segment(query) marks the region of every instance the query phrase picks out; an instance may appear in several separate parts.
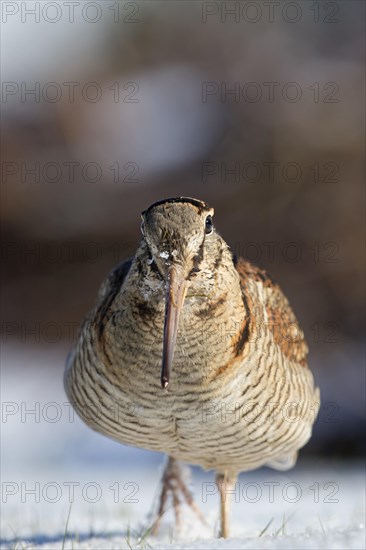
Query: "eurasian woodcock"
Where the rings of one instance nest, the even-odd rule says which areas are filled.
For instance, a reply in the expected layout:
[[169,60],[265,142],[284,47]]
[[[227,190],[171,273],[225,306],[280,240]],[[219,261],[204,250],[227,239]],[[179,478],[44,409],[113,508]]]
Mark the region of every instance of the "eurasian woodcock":
[[157,201],[142,213],[142,238],[134,257],[116,266],[101,287],[95,306],[82,325],[76,349],[69,355],[65,376],[65,386],[69,399],[82,419],[95,430],[125,444],[166,453],[169,458],[163,478],[159,517],[164,513],[170,492],[178,520],[180,497],[198,511],[182,477],[178,460],[215,470],[221,498],[221,536],[228,537],[228,494],[239,473],[267,465],[277,469],[286,469],[295,465],[298,450],[309,440],[319,406],[319,390],[314,387],[313,377],[307,366],[308,349],[302,332],[286,297],[265,271],[234,255],[213,226],[213,209],[204,202],[193,198],[180,197]]

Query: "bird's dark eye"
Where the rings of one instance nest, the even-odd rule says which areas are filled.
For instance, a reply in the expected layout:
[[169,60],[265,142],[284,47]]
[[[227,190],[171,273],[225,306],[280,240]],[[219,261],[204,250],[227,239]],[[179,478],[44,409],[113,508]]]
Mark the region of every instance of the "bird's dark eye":
[[211,233],[212,233],[213,229],[213,224],[211,215],[209,215],[206,217],[205,224],[205,232],[207,235]]

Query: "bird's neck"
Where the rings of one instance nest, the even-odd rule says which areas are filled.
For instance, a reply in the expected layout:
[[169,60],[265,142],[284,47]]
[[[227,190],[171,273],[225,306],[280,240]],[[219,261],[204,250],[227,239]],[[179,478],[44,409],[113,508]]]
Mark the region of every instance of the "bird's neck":
[[[203,262],[200,272],[190,281],[180,318],[173,368],[174,372],[183,380],[187,380],[187,375],[197,378],[197,382],[212,379],[238,357],[242,350],[242,345],[248,319],[242,295],[239,275],[233,263],[230,251],[226,247],[213,267]],[[128,308],[128,314],[124,317],[137,326],[149,327],[150,336],[159,344],[155,351],[161,354],[163,337],[165,308],[165,283],[154,271],[149,262],[137,256],[131,270],[129,283],[125,288],[124,305],[123,309]],[[196,363],[200,357],[200,364]]]

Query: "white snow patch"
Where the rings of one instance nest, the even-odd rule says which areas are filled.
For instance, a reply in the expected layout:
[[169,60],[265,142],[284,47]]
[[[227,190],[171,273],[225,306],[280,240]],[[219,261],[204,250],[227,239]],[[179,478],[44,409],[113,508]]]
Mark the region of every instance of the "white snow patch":
[[[4,549],[26,548],[47,550],[66,549],[97,549],[154,548],[174,550],[182,549],[339,549],[360,550],[365,548],[365,472],[361,463],[305,463],[300,459],[298,467],[285,473],[264,469],[242,474],[234,491],[231,518],[231,539],[225,540],[217,539],[219,500],[212,473],[194,469],[192,487],[197,504],[203,513],[208,525],[204,526],[186,507],[182,511],[182,528],[180,532],[175,531],[173,514],[170,510],[164,519],[158,536],[143,535],[151,524],[150,512],[156,500],[163,459],[160,455],[120,445],[92,431],[70,412],[62,385],[63,365],[66,351],[31,349],[24,345],[14,353],[5,346],[2,352],[2,387],[5,415],[2,422],[2,529],[0,546]],[[70,515],[65,542],[64,535],[69,510]],[[58,411],[60,419],[52,421]]]

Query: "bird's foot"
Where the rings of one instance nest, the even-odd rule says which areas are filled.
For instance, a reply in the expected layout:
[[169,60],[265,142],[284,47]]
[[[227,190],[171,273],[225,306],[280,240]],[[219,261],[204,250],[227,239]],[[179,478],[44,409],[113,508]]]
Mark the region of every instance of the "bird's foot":
[[169,499],[171,496],[175,517],[175,522],[178,529],[181,527],[181,505],[185,502],[206,526],[207,523],[202,513],[196,504],[190,491],[187,486],[188,477],[187,473],[188,469],[183,467],[180,463],[169,456],[168,462],[163,473],[162,484],[162,490],[160,496],[159,506],[156,520],[155,520],[151,529],[151,534],[156,535],[159,529],[162,516],[167,512]]

